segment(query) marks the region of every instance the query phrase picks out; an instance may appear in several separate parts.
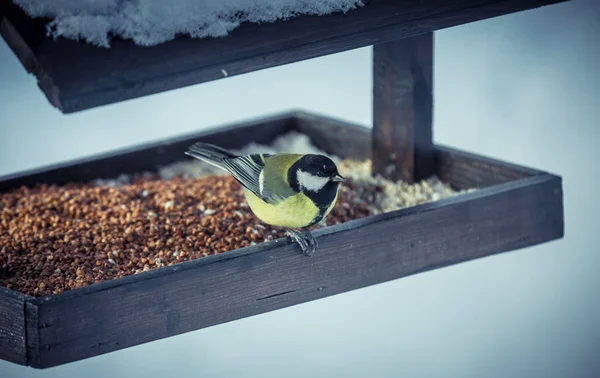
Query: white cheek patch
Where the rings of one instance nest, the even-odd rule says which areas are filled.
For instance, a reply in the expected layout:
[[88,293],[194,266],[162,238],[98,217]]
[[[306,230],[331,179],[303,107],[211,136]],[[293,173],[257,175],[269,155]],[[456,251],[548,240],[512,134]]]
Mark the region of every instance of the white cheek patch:
[[300,170],[299,170],[297,174],[298,180],[299,185],[303,188],[309,191],[316,192],[322,189],[326,185],[329,180],[328,178],[315,176],[310,173]]

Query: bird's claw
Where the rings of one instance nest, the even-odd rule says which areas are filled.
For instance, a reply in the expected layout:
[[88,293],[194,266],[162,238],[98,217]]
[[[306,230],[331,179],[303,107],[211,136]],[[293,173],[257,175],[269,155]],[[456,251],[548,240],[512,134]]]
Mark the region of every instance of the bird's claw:
[[315,253],[317,246],[318,248],[318,243],[313,234],[307,229],[304,234],[288,229],[287,233],[293,241],[297,242],[301,248],[303,254],[307,256],[311,256]]
[[302,252],[307,256],[311,256],[315,253],[318,246],[318,243],[316,239],[310,230],[306,229],[305,232],[305,237],[308,243],[309,248],[306,248],[308,249]]

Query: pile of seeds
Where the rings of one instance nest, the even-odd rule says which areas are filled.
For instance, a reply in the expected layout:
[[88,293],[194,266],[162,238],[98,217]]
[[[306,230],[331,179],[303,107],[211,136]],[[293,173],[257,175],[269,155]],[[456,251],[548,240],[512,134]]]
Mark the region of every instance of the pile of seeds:
[[[0,285],[34,296],[48,295],[185,261],[232,250],[283,237],[286,231],[262,223],[253,215],[245,201],[241,187],[231,176],[219,174],[198,160],[189,160],[161,168],[156,176],[148,173],[131,176],[122,175],[116,179],[102,179],[87,183],[72,183],[64,186],[42,185],[32,189],[22,188],[0,194]],[[412,206],[462,193],[454,191],[435,177],[413,185],[372,177],[370,161],[351,161],[332,157],[348,181],[341,186],[337,204],[328,217],[315,228]],[[288,151],[322,153],[310,145],[307,136],[290,134],[277,139],[273,146],[250,146],[240,153]]]
[[[212,175],[195,179],[154,180],[143,178],[132,184],[118,187],[106,187],[78,184],[63,186],[43,186],[33,189],[20,188],[0,196],[0,285],[36,296],[51,294],[180,262],[247,246],[285,236],[284,230],[263,224],[252,214],[244,199],[240,185],[229,176]],[[370,215],[367,205],[350,182],[341,190],[338,203],[326,221],[328,225]]]
[[425,180],[417,183],[411,184],[401,181],[392,181],[385,179],[379,175],[373,176],[371,173],[371,161],[342,160],[338,164],[338,169],[342,174],[352,178],[355,188],[361,198],[367,199],[370,214],[380,214],[446,198],[459,194],[467,193],[476,190],[473,188],[460,191],[455,191],[451,187],[444,183],[437,176],[432,176]]

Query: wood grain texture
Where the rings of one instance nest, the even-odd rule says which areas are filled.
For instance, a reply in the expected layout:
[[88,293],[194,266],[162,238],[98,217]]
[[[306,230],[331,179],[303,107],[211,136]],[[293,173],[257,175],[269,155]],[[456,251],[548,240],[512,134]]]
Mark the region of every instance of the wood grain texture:
[[[55,164],[0,177],[0,191],[5,191],[22,186],[32,186],[38,183],[61,184],[71,181],[86,181],[101,177],[116,177],[123,173],[132,173],[144,171],[156,172],[159,167],[187,159],[182,153],[191,144],[197,141],[217,144],[227,148],[239,148],[251,141],[267,144],[271,143],[277,136],[293,130],[307,134],[317,147],[343,158],[367,159],[371,157],[371,128],[330,117],[300,110],[291,111],[239,123],[223,125],[206,131],[190,133],[165,140],[117,150],[63,163]],[[437,145],[435,153],[435,173],[456,189],[465,189],[471,187],[485,187],[537,174],[545,173],[501,161],[463,152],[450,148]]]
[[480,188],[487,187],[545,173],[541,171],[526,167],[473,154],[442,146],[436,146],[436,173],[442,181],[449,183],[456,189]]
[[[564,234],[561,178],[546,173],[438,146],[435,153],[438,172],[455,186],[479,186],[485,188],[476,192],[381,215],[360,219],[316,231],[321,246],[316,254],[309,258],[299,253],[297,246],[283,239],[182,263],[41,298],[32,298],[0,288],[21,302],[0,300],[0,314],[7,314],[9,321],[0,321],[7,333],[23,335],[13,348],[0,350],[0,357],[37,368],[48,368],[199,329],[341,293],[414,274],[559,238]],[[304,112],[291,112],[221,129],[181,136],[168,141],[127,149],[44,172],[37,171],[35,180],[28,176],[14,177],[0,184],[4,189],[43,180],[49,183],[90,178],[90,172],[102,166],[108,167],[105,173],[116,176],[121,172],[119,163],[127,169],[141,168],[151,170],[153,164],[165,164],[183,159],[182,153],[190,143],[200,139],[232,148],[239,147],[255,139],[265,144],[288,130],[298,130],[318,140],[319,146],[331,153],[346,157],[364,158],[370,155],[370,128]],[[26,346],[27,361],[14,357],[23,355]],[[74,167],[69,177],[63,170]]]
[[36,299],[32,301],[38,307],[39,322],[47,325],[39,330],[39,360],[34,367],[49,367],[94,356],[116,350],[333,295],[422,272],[498,253],[521,248],[559,238],[563,235],[563,219],[561,179],[551,175],[542,175],[503,184],[471,194],[408,209],[354,221],[322,230],[317,233],[320,245],[319,251],[311,258],[301,255],[296,246],[283,239],[265,244],[185,263],[136,276],[135,280],[124,280],[119,284],[90,286],[84,291],[59,294],[49,299]]
[[25,301],[28,297],[19,293],[0,287],[0,359],[23,365],[27,364],[26,341],[25,303]]
[[364,126],[352,124],[328,117],[311,113],[298,111],[294,115],[294,129],[308,136],[316,147],[328,153],[333,154],[343,159],[348,158],[359,159],[363,160],[371,158],[371,129]]
[[[39,331],[48,325],[39,322],[38,312],[38,308],[35,304],[31,303],[32,297],[26,301],[25,312],[26,315],[27,341],[26,345],[28,358],[28,366],[40,366],[40,354]],[[50,348],[48,345],[46,348]]]
[[51,103],[65,113],[69,113],[222,78],[224,69],[229,77],[245,73],[429,32],[449,27],[560,2],[565,0],[468,0],[452,1],[434,0],[425,2],[420,0],[369,0],[364,7],[347,13],[322,16],[303,16],[270,24],[245,24],[231,32],[227,37],[199,39],[182,38],[150,48],[137,46],[128,41],[114,40],[110,49],[100,48],[66,39],[54,40],[46,36],[45,20],[31,20],[10,0],[0,2],[1,28],[2,35],[28,71],[37,76],[39,85]]
[[[434,173],[441,178],[443,182],[450,184],[454,189],[483,188],[545,173],[545,172],[499,160],[458,150],[441,145],[434,145]],[[329,153],[333,153],[343,158],[352,157],[362,159],[371,159],[371,133],[372,129],[366,126],[352,123],[319,114],[298,111],[293,113],[295,126],[300,131],[310,137],[318,147]]]
[[427,178],[434,173],[434,149],[432,132],[433,100],[433,54],[434,36],[432,32],[408,38],[375,45],[373,49],[373,124],[372,147],[372,167],[373,173],[395,181],[400,179],[410,184]]
[[98,178],[115,178],[123,173],[127,174],[143,172],[157,172],[158,168],[179,161],[192,159],[184,155],[184,151],[195,141],[202,141],[208,143],[216,143],[225,148],[235,149],[243,147],[251,141],[268,144],[277,136],[282,134],[291,129],[294,123],[293,111],[234,124],[223,125],[209,130],[177,136],[162,141],[152,142],[92,156],[67,162],[50,165],[0,177],[0,192],[23,186],[32,186],[38,183],[44,183],[63,184],[70,181],[84,182]]

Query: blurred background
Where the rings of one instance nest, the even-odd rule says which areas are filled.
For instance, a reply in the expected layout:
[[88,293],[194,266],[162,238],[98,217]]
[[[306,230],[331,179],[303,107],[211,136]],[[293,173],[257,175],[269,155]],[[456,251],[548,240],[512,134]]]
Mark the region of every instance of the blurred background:
[[[600,1],[579,0],[448,29],[436,33],[434,139],[438,143],[562,175],[564,180],[566,236],[560,241],[457,265],[124,350],[41,372],[0,361],[0,378],[135,377],[196,376],[207,377],[490,377],[556,377],[585,378],[600,377],[600,226],[592,226],[600,213],[599,191],[600,133]],[[364,48],[64,116],[49,105],[32,76],[28,76],[4,42],[0,39],[0,175],[10,173],[202,129],[299,108],[366,125],[372,122],[371,48]]]

